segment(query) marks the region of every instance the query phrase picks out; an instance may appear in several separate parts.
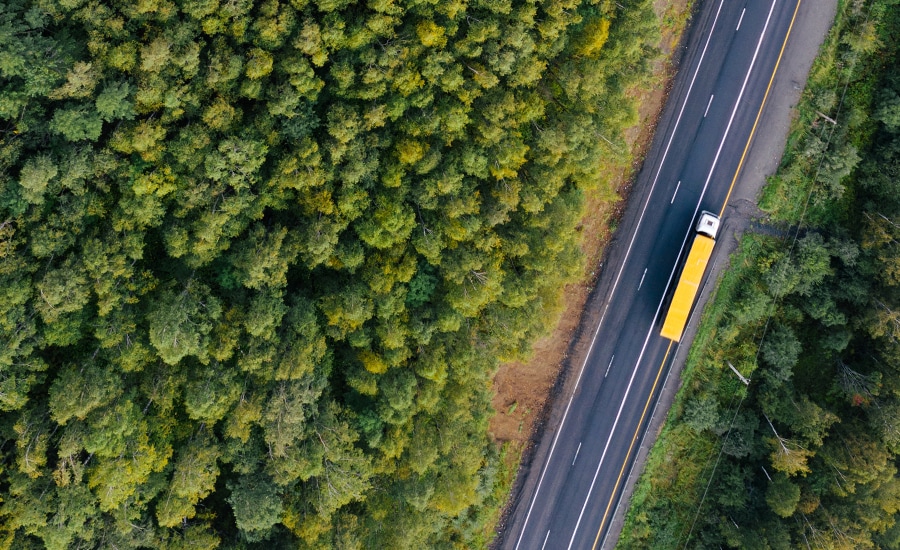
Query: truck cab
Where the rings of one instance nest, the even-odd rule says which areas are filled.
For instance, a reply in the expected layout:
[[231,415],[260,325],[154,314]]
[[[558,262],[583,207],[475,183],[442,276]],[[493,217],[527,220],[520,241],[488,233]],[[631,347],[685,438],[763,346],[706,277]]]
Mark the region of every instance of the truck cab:
[[701,214],[696,227],[696,232],[707,236],[715,240],[720,222],[720,218],[716,215],[707,211],[703,211]]

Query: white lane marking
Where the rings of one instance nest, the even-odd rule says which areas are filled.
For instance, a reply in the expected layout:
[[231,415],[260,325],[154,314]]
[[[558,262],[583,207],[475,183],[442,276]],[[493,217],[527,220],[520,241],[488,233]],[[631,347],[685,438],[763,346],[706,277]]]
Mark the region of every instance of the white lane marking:
[[638,292],[642,286],[642,282],[643,283],[648,270],[646,267],[639,283]]
[[[577,521],[568,548],[571,550],[573,544],[585,510],[588,503],[598,475],[619,420],[620,415],[631,388],[635,376],[650,338],[655,328],[655,324],[665,298],[665,293],[658,306],[640,354],[633,370],[632,375],[622,400],[615,420],[602,453],[601,458]],[[733,110],[707,177],[694,213],[695,217],[710,182],[717,163],[744,93],[772,16],[777,0],[773,0],[767,19],[759,39]],[[680,258],[691,232],[690,228],[684,238],[679,256]],[[671,273],[667,285],[667,289],[670,284],[677,268],[677,263]]]
[[709,109],[714,98],[714,94],[712,95],[711,95],[703,117],[705,119],[708,114]]
[[604,378],[606,378],[610,371],[612,363],[613,365],[614,356],[615,355],[612,356],[605,373]]
[[550,532],[549,529],[545,537],[544,542],[541,548],[541,550],[545,550],[543,549],[545,548],[549,537]]
[[670,205],[674,203],[675,198],[680,187],[681,182],[680,179],[677,183],[675,191],[670,202]]
[[738,24],[735,30],[736,33],[739,29],[740,29],[742,21],[744,17],[746,10],[746,8],[745,7],[742,11]]
[[589,359],[618,284],[623,272],[651,198],[679,125],[709,45],[719,17],[724,0],[720,0],[720,2],[706,41],[680,110],[665,148],[657,171],[625,255],[609,295],[609,299],[598,324],[579,372],[573,390],[554,438],[541,474],[515,547],[518,550],[525,534],[527,525],[558,440],[561,433],[585,367]]
[[577,449],[572,462],[572,466],[574,466],[575,462],[577,459],[578,454],[582,445],[582,442],[579,442]]

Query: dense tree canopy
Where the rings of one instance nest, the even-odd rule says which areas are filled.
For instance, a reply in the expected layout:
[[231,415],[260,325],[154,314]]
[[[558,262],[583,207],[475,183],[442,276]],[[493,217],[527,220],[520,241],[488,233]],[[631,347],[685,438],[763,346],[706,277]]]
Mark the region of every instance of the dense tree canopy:
[[621,128],[635,119],[627,91],[643,75],[656,25],[649,1],[503,0],[442,1],[350,0],[8,0],[0,9],[0,547],[213,548],[220,544],[278,541],[311,548],[397,548],[482,545],[483,508],[491,506],[497,454],[487,439],[490,377],[498,361],[522,355],[557,307],[559,287],[580,270],[577,231],[584,191],[602,182],[601,161],[622,151]]

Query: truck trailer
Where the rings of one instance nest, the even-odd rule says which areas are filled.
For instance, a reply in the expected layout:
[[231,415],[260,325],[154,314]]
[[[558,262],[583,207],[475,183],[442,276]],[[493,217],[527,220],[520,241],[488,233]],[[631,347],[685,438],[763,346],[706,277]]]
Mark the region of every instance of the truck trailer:
[[715,240],[720,221],[718,216],[703,210],[696,227],[693,242],[682,269],[669,306],[661,331],[662,336],[678,343],[681,339],[685,328],[715,244]]

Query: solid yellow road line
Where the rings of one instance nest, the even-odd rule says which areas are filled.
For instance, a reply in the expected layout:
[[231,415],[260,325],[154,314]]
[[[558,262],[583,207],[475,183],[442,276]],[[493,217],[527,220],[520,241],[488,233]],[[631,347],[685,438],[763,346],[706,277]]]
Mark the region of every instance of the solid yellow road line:
[[608,518],[610,511],[621,481],[630,456],[637,438],[640,433],[641,427],[653,397],[663,369],[674,342],[670,341],[663,360],[660,365],[649,396],[642,412],[641,416],[622,465],[622,467],[616,481],[592,547],[592,549],[596,549],[601,534]]
[[737,180],[742,170],[748,151],[753,139],[764,108],[767,102],[774,80],[785,50],[788,39],[791,34],[794,23],[802,0],[798,0],[797,4],[772,73],[762,102],[753,125],[738,166],[736,170],[724,202],[720,211],[719,216],[721,218],[727,205]]

